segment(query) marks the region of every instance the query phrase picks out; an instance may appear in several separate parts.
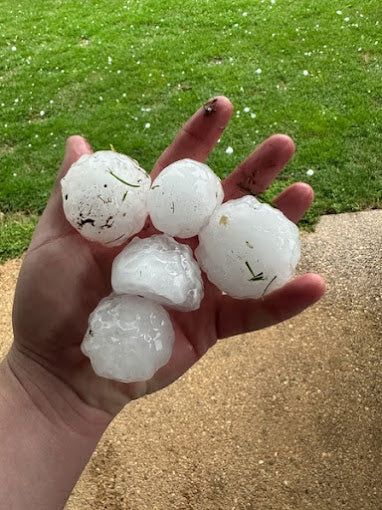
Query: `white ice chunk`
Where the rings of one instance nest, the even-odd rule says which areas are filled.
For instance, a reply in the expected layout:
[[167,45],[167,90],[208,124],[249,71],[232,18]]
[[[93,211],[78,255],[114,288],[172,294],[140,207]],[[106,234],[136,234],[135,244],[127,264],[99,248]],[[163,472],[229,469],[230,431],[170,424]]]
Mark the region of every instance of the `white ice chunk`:
[[137,296],[119,296],[111,294],[100,302],[89,318],[89,326],[81,346],[82,351],[90,360],[93,368],[97,375],[106,378],[124,382],[148,381],[159,368],[165,365],[170,360],[174,338],[174,331],[168,314],[161,305]]
[[87,239],[99,242],[108,246],[117,246],[142,229],[147,217],[147,197],[151,182],[149,175],[140,167],[136,161],[125,155],[110,151],[100,151],[90,155],[84,155],[75,162],[61,181],[64,212],[69,222]]
[[220,180],[207,165],[190,159],[183,159],[171,164],[163,170],[155,180],[149,193],[148,206],[150,217],[155,227],[160,231],[176,237],[187,238],[197,235],[202,227],[206,224],[214,209],[222,203],[224,194]]
[[297,227],[278,210],[260,202],[252,196],[247,196],[240,199],[228,201],[216,210],[212,216],[208,225],[203,228],[199,235],[200,243],[195,253],[200,266],[206,273],[210,281],[216,285],[219,289],[236,298],[257,298],[285,284],[291,277],[300,258],[299,232]]
[[141,239],[137,237],[132,240],[114,260],[112,267],[112,286],[114,291],[119,294],[129,294],[142,296],[173,308],[184,311],[197,310],[203,297],[203,286],[200,269],[195,260],[189,246],[177,242],[171,237],[167,235],[155,235],[149,238]]

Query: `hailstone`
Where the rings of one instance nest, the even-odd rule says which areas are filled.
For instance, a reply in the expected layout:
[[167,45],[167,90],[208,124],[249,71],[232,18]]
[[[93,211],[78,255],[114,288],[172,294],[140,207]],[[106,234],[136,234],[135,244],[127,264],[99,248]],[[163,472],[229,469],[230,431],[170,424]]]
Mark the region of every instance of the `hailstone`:
[[100,302],[94,311],[89,315],[89,326],[81,346],[82,352],[90,359],[93,369],[97,375],[106,378],[128,383],[149,380],[159,368],[165,365],[170,359],[175,335],[169,315],[161,305],[140,297],[124,295],[120,296],[111,294]]
[[113,261],[112,270],[112,286],[114,291],[119,294],[129,294],[142,296],[181,311],[189,311],[198,309],[203,296],[203,286],[200,269],[195,260],[189,246],[179,243],[169,236],[165,235],[155,235],[149,238],[141,239],[137,237],[133,239]]
[[151,182],[150,176],[132,159],[128,156],[111,151],[100,151],[90,155],[83,155],[71,167],[61,181],[63,204],[64,211],[67,219],[84,237],[92,241],[96,241],[108,246],[117,246],[142,229],[147,217],[147,197]]
[[151,220],[155,227],[160,231],[175,237],[188,238],[195,236],[208,221],[215,208],[222,203],[224,195],[221,181],[207,165],[190,159],[184,159],[172,163],[161,172],[154,182],[148,196],[148,208]]
[[208,223],[199,234],[199,244],[195,254],[201,268],[206,272],[208,279],[224,292],[237,299],[250,298],[257,298],[283,285],[290,279],[299,260],[300,254],[299,232],[297,227],[278,210],[260,202],[252,196],[246,196],[239,199],[228,201],[216,210]]

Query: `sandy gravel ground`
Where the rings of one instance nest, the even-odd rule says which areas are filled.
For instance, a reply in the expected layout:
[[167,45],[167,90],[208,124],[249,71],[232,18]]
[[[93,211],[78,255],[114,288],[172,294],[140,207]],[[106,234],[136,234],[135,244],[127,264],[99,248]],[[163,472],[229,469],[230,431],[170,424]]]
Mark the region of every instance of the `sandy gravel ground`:
[[[187,510],[283,510],[328,509],[382,510],[382,285],[382,210],[362,213],[323,217],[315,233],[303,235],[303,256],[301,271],[318,271],[327,279],[329,290],[321,303],[290,321],[258,333],[221,341],[189,372],[169,388],[129,405],[108,430],[76,487],[65,510]],[[11,339],[10,309],[20,261],[11,261],[0,267],[0,324],[1,334],[0,355],[5,353]]]

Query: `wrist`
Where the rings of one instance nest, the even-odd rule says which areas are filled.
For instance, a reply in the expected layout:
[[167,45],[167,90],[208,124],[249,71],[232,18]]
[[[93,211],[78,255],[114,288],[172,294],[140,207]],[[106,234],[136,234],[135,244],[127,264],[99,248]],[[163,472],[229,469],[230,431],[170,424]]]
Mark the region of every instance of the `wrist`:
[[2,439],[2,453],[0,457],[0,508],[39,510],[45,509],[58,510],[63,508],[75,484],[93,452],[112,417],[104,412],[90,407],[83,403],[64,383],[33,361],[19,356],[13,350],[0,365],[0,435]]
[[88,437],[100,438],[114,417],[110,414],[87,404],[68,385],[53,374],[39,363],[19,351],[14,346],[0,365],[0,399],[6,391],[9,402],[20,409],[21,406],[43,423],[55,429],[58,434],[71,433]]

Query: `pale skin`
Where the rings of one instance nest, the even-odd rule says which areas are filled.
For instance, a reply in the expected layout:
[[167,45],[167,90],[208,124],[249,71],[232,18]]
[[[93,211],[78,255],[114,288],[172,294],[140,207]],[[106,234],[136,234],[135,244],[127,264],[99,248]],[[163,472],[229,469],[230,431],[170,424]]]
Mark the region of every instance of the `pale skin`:
[[[93,371],[88,360],[80,351],[80,345],[87,326],[87,317],[101,299],[110,293],[111,262],[121,248],[111,249],[85,240],[67,222],[63,214],[59,181],[69,168],[81,155],[92,151],[87,141],[81,137],[75,136],[68,139],[64,160],[48,203],[37,228],[22,266],[16,289],[13,314],[14,344],[0,367],[0,437],[2,444],[0,460],[0,506],[12,510],[54,510],[62,508],[104,431],[115,416],[129,401],[165,387],[183,374],[219,339],[267,327],[294,316],[316,302],[324,293],[325,285],[321,277],[314,274],[302,275],[260,300],[236,300],[224,295],[205,278],[205,297],[199,310],[191,313],[171,312],[176,339],[172,356],[168,364],[146,382],[124,384],[98,377]],[[207,114],[203,107],[188,121],[154,166],[151,174],[154,178],[166,166],[172,162],[187,157],[204,162],[220,137],[232,114],[232,105],[226,97],[219,97],[214,103],[214,112]],[[294,142],[286,135],[274,135],[253,152],[224,182],[225,199],[238,198],[249,192],[258,193],[267,188],[294,153]],[[306,183],[296,183],[283,191],[273,202],[295,223],[303,216],[313,199],[313,191]],[[154,230],[148,222],[141,236],[150,235]],[[195,249],[196,238],[188,242]]]

